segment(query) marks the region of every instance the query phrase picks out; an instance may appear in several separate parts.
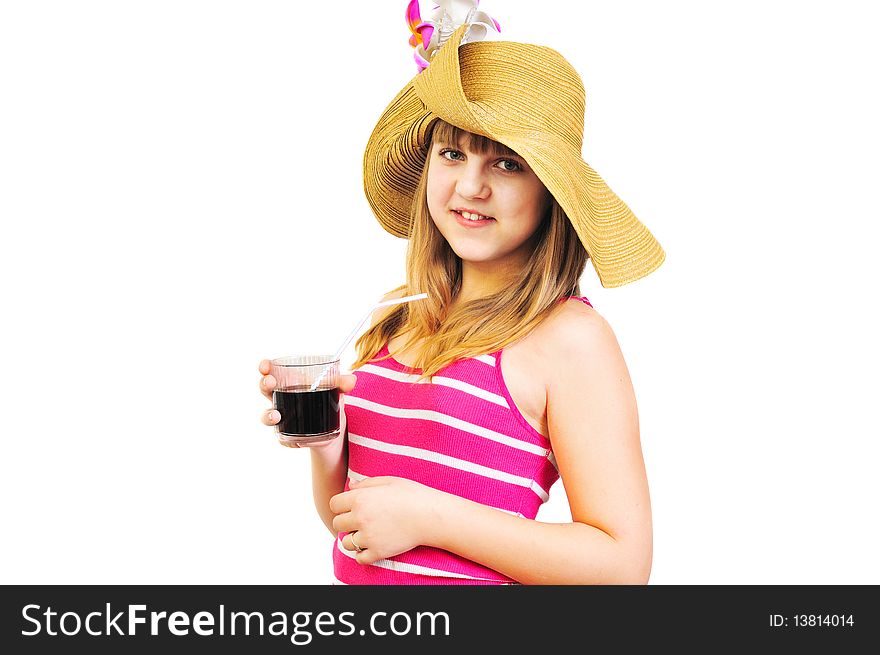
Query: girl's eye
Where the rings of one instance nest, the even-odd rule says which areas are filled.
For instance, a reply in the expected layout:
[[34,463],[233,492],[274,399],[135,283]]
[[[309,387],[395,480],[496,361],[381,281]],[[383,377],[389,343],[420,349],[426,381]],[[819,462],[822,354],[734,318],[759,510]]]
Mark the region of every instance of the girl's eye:
[[502,169],[507,172],[514,172],[522,169],[519,163],[513,160],[507,159],[503,159],[505,160],[500,160],[499,165],[501,165]]
[[[515,172],[523,170],[522,166],[515,160],[509,159],[502,159],[497,162],[503,172]],[[460,151],[453,149],[443,149],[439,152],[439,156],[450,161],[463,161],[465,158],[464,154]]]
[[[449,159],[453,161],[458,161],[463,158],[463,154],[459,151],[451,149],[445,149],[440,151],[440,156]],[[452,155],[454,156],[447,157],[447,155]]]

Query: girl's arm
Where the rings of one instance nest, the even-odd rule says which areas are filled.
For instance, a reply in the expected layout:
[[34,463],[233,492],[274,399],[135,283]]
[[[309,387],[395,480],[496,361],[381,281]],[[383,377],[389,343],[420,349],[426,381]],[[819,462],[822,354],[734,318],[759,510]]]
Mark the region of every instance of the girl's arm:
[[[327,444],[311,446],[311,465],[313,498],[316,509],[322,521],[331,533],[336,536],[337,532],[333,527],[334,514],[330,508],[330,499],[343,491],[347,475],[348,458],[347,453],[347,425],[343,425],[340,436]],[[341,421],[345,422],[345,416],[343,412]]]

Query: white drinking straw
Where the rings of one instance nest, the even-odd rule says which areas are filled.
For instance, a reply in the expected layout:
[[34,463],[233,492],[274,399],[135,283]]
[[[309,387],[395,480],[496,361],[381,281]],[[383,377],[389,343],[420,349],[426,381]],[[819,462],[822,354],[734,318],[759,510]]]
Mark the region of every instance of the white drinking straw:
[[[427,292],[403,297],[379,302],[372,307],[346,338],[342,345],[338,349],[330,361],[335,361],[339,359],[349,344],[356,335],[363,325],[370,317],[375,310],[381,307],[389,306],[427,298]],[[323,369],[321,373],[310,387],[310,391],[314,391],[329,369],[329,365]]]

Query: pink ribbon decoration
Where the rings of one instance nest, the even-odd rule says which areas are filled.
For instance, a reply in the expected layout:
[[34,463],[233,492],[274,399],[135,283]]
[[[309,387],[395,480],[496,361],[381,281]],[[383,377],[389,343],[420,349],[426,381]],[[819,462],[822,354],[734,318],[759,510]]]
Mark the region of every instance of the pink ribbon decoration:
[[432,57],[458,27],[464,24],[471,25],[461,43],[465,43],[483,40],[491,27],[500,34],[500,25],[496,20],[484,12],[478,10],[479,0],[438,0],[430,19],[424,20],[420,17],[419,0],[410,0],[406,12],[406,20],[412,35],[408,41],[414,49],[414,56],[419,72],[423,71],[429,64]]

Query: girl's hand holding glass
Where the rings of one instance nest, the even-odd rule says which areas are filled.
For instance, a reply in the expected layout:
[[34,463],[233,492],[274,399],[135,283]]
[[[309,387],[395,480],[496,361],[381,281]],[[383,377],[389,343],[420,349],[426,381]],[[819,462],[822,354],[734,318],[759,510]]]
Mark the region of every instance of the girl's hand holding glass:
[[[277,381],[270,373],[272,364],[270,359],[264,359],[258,364],[261,377],[259,385],[261,393],[269,400],[273,402],[273,393],[276,389]],[[340,435],[345,435],[346,421],[344,409],[344,393],[350,392],[354,388],[356,381],[356,376],[349,374],[338,375],[338,386],[340,393],[340,404],[342,408],[340,420]],[[265,426],[275,427],[281,420],[281,415],[274,405],[261,414],[261,421]],[[336,440],[330,439],[324,441],[305,443],[286,443],[281,441],[279,442],[288,447],[322,447]]]

